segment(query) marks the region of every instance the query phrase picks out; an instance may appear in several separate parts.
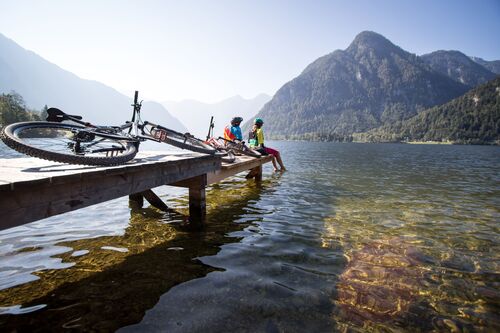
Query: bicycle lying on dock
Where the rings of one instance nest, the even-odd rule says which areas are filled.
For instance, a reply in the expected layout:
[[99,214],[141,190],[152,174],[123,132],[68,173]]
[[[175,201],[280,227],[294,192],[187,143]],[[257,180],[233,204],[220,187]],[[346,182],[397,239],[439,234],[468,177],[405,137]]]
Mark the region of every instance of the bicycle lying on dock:
[[134,99],[132,120],[120,126],[98,126],[82,121],[82,116],[69,115],[56,108],[47,109],[48,116],[46,121],[37,121],[16,123],[6,126],[0,134],[2,141],[11,148],[27,155],[43,159],[72,164],[95,165],[107,166],[122,164],[134,158],[138,151],[140,143],[147,140],[169,144],[184,149],[213,155],[218,153],[217,149],[188,133],[184,134],[150,122],[141,120],[140,113],[142,102],[138,102],[138,93],[136,90]]

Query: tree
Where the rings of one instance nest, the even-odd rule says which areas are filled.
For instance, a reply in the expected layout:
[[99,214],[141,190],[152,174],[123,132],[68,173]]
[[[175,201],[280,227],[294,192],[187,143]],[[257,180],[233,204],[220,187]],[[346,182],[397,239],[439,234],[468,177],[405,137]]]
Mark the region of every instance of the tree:
[[40,120],[41,120],[45,121],[48,115],[47,111],[49,106],[45,105],[42,110],[40,114]]
[[4,126],[16,122],[25,121],[40,120],[39,113],[35,111],[29,110],[25,104],[24,100],[21,95],[15,92],[12,92],[8,94],[4,94],[0,95],[0,125]]

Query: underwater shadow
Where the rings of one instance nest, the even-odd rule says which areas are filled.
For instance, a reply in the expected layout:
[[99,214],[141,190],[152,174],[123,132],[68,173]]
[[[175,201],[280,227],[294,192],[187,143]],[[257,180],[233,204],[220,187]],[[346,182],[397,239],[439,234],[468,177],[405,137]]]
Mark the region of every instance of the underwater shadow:
[[[89,250],[87,254],[77,257],[71,257],[71,253],[60,255],[64,262],[77,262],[73,267],[60,270],[46,270],[35,273],[41,278],[36,281],[1,291],[2,306],[22,304],[24,308],[46,305],[41,309],[30,313],[0,315],[0,326],[6,331],[59,331],[73,329],[81,331],[114,331],[121,327],[140,322],[146,311],[154,306],[163,294],[174,286],[194,279],[203,277],[219,268],[206,265],[196,258],[214,255],[220,251],[221,245],[240,241],[239,237],[228,237],[229,233],[242,230],[251,223],[234,223],[244,212],[249,203],[257,201],[268,184],[263,181],[260,185],[244,181],[231,189],[231,199],[220,205],[213,204],[208,207],[206,228],[199,232],[187,232],[183,226],[184,215],[174,212],[163,213],[153,208],[132,208],[130,222],[123,236],[103,237],[66,242],[57,244],[70,247],[77,251]],[[221,186],[210,191],[208,198],[223,198],[227,188]]]

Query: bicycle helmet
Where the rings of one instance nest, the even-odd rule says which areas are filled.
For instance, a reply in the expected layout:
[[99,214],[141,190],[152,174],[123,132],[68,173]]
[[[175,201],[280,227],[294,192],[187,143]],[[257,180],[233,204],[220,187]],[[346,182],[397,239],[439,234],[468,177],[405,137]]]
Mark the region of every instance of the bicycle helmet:
[[242,117],[233,117],[231,121],[231,124],[240,123],[244,120],[243,119]]
[[258,125],[262,125],[264,123],[262,119],[260,118],[256,118],[254,122],[254,123]]

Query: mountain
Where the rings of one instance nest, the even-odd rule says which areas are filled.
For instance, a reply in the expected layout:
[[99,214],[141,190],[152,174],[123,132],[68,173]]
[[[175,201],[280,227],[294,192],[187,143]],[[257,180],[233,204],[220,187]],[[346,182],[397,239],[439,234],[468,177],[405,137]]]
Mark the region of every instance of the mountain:
[[465,93],[469,88],[465,85],[455,81],[444,75],[433,70],[419,57],[402,49],[377,33],[366,31],[359,34],[346,50],[337,50],[314,61],[297,77],[281,87],[271,100],[259,111],[258,116],[264,119],[267,137],[297,139],[330,140],[349,140],[352,133],[367,131],[385,124],[407,119],[427,108],[444,103]]
[[214,124],[215,122],[214,133],[215,136],[222,136],[224,127],[229,124],[232,117],[239,116],[243,117],[244,121],[252,119],[262,107],[265,103],[269,101],[271,97],[265,94],[260,94],[251,99],[245,99],[240,96],[235,96],[216,103],[209,104],[193,100],[186,100],[179,102],[163,102],[163,104],[174,116],[187,125],[190,132],[200,138],[205,138],[208,132],[211,116],[214,116]]
[[359,141],[379,142],[416,141],[444,141],[465,144],[500,144],[500,76],[443,105],[437,106],[424,111],[404,122],[385,126],[362,134],[355,134],[355,139]]
[[500,60],[491,61],[487,61],[481,58],[477,57],[471,57],[472,60],[488,69],[490,71],[496,74],[500,74]]
[[497,75],[459,51],[448,51],[440,50],[428,54],[422,55],[421,58],[434,70],[451,78],[456,81],[466,85],[472,88],[495,78]]
[[[23,97],[28,107],[40,110],[46,105],[50,107],[57,107],[68,113],[82,115],[84,119],[97,124],[114,125],[121,124],[131,119],[133,96],[126,96],[113,89],[99,82],[83,79],[51,63],[34,53],[24,49],[11,40],[0,34],[0,93],[8,93],[14,90]],[[142,119],[165,125],[167,127],[184,132],[186,128],[158,103],[143,103]]]

